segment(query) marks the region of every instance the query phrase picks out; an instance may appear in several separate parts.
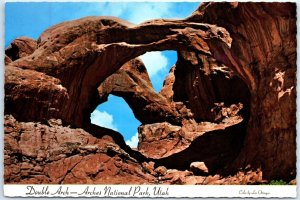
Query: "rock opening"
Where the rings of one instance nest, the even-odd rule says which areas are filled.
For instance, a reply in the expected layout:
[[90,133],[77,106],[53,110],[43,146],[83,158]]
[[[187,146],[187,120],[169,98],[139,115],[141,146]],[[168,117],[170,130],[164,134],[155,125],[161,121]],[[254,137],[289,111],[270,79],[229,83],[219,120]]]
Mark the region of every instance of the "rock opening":
[[113,95],[109,95],[108,100],[97,107],[91,114],[91,123],[97,125],[117,131],[122,134],[127,145],[133,148],[137,147],[138,140],[137,133],[137,129],[140,124],[140,122],[135,118],[133,113],[131,109],[123,99],[119,97]]
[[246,84],[228,67],[212,58],[193,52],[180,52],[178,61],[166,79],[161,93],[165,96],[179,108],[183,107],[190,117],[181,121],[181,125],[177,125],[163,122],[141,126],[139,130],[140,136],[142,140],[138,150],[144,155],[151,158],[156,159],[156,164],[178,169],[182,170],[189,169],[191,163],[199,161],[206,163],[210,173],[214,173],[234,160],[239,153],[244,143],[244,139],[247,131],[247,125],[250,114],[250,92]]
[[163,82],[165,78],[169,73],[171,67],[175,65],[177,61],[177,51],[166,50],[164,51],[160,51],[148,52],[144,54],[139,57],[143,62],[146,68],[153,87],[154,89],[157,93],[161,90],[163,86]]
[[[21,51],[25,44],[30,42],[27,38],[15,43],[14,50],[7,50],[5,72],[5,182],[10,183],[76,183],[95,183],[99,180],[106,183],[122,171],[128,176],[143,177],[142,183],[188,183],[172,175],[166,168],[187,169],[206,176],[222,170],[234,170],[257,171],[258,177],[257,182],[263,182],[263,178],[290,180],[295,178],[296,172],[296,89],[296,3],[272,3],[272,7],[265,3],[203,3],[190,17],[183,20],[152,20],[139,25],[134,25],[115,18],[105,17],[89,17],[62,23],[48,29],[43,33],[30,51]],[[123,137],[118,132],[91,124],[90,115],[98,105],[106,101],[110,94],[123,98],[131,108],[135,116],[142,124],[138,129],[140,141],[137,152],[126,145]],[[154,91],[144,65],[137,57],[149,51],[176,50],[179,59],[166,78],[162,89],[159,94]],[[102,172],[97,165],[86,173],[85,162],[94,162],[95,155],[104,166],[106,179],[95,178]],[[64,174],[52,174],[52,169],[69,162]],[[28,172],[25,166],[47,166]],[[174,178],[163,180],[156,179],[159,173]],[[194,184],[203,183],[205,179],[193,177]],[[190,176],[192,172],[179,172],[184,177]],[[135,173],[127,173],[121,169],[130,169]],[[131,182],[141,182],[140,177]],[[110,175],[109,167],[115,167]],[[78,163],[83,167],[73,168]],[[50,138],[58,138],[56,143]],[[245,183],[254,183],[248,179]],[[69,134],[62,134],[65,130]]]

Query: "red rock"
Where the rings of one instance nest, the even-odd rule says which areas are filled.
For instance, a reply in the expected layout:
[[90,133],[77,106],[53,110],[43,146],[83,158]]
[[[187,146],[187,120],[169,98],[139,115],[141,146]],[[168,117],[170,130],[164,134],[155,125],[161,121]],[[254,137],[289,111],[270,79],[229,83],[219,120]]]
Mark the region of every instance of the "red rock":
[[[249,164],[256,169],[263,165],[264,177],[275,180],[284,179],[289,179],[295,176],[296,150],[296,145],[295,141],[296,135],[296,92],[295,88],[296,80],[296,7],[294,3],[252,3],[240,3],[234,6],[228,3],[206,3],[201,5],[192,15],[188,20],[212,23],[225,28],[229,31],[233,40],[230,52],[221,50],[217,53],[215,51],[214,57],[224,63],[239,75],[246,82],[251,94],[251,112],[245,140],[245,145],[235,163],[232,164],[232,168],[244,167]],[[236,62],[231,64],[227,61],[223,59],[219,59],[224,53],[231,54]]]
[[[239,134],[240,124],[243,119],[239,116],[235,116],[224,119],[222,123],[216,124],[218,123],[204,122],[198,123],[192,120],[184,120],[182,127],[172,125],[168,123],[158,123],[139,126],[139,137],[140,139],[138,149],[142,154],[148,158],[156,159],[156,164],[164,166],[168,168],[189,169],[191,163],[200,160],[210,164],[208,165],[215,169],[219,168],[216,166],[224,165],[231,160],[235,155],[233,148],[237,150],[239,149],[237,138],[241,137]],[[223,154],[222,159],[221,160],[219,154]]]
[[[38,118],[41,121],[46,120],[52,118],[49,116],[58,116],[60,111],[56,108],[68,97],[67,90],[61,84],[60,80],[44,74],[33,70],[23,69],[15,67],[9,65],[5,67],[5,113],[13,114],[17,118],[24,119],[24,121],[33,121]],[[33,97],[39,97],[34,99]],[[26,109],[26,112],[23,110]]]
[[[5,124],[4,171],[5,183],[138,183],[195,184],[259,183],[266,179],[271,180],[295,180],[296,170],[296,24],[296,3],[204,3],[189,17],[183,20],[152,20],[137,26],[115,18],[103,17],[88,17],[55,25],[43,32],[37,42],[27,39],[16,39],[6,51],[5,82]],[[130,105],[138,119],[143,122],[139,132],[141,139],[138,152],[132,150],[125,143],[120,133],[90,124],[90,114],[98,104],[103,102],[108,94],[113,94],[123,97]],[[148,51],[177,49],[178,61],[171,71],[160,94],[154,93],[144,66],[134,58]],[[156,166],[178,169],[164,176],[159,180],[150,174],[143,172],[140,163],[152,158]],[[192,176],[191,172],[184,172],[193,161],[204,161],[212,175],[205,178]],[[90,163],[90,158],[101,161],[106,160],[106,155],[109,159],[103,167],[95,163]],[[219,172],[237,174],[232,177],[221,177]],[[60,172],[50,172],[55,168],[60,168]],[[261,171],[255,170],[262,167]]]
[[216,182],[220,180],[220,176],[219,175],[215,175],[213,176],[209,176],[204,180],[203,184],[206,185],[212,185]]
[[[165,175],[161,177],[161,181],[162,180],[164,184],[188,184],[192,182],[195,183],[196,178],[195,177],[191,177],[192,175],[192,173],[188,171],[171,170],[167,170],[166,174]],[[195,180],[191,180],[191,178],[193,179]]]
[[294,179],[290,181],[289,184],[293,185],[297,185],[296,179]]
[[[88,184],[100,183],[105,184],[126,183],[130,184],[137,183],[152,183],[156,179],[150,174],[137,170],[141,166],[138,162],[127,154],[114,143],[108,141],[112,139],[106,137],[98,139],[81,129],[73,129],[68,127],[58,126],[49,126],[44,124],[31,122],[18,122],[11,116],[5,115],[5,125],[14,127],[13,132],[5,132],[5,148],[4,179],[5,183],[39,184],[37,183],[51,184],[68,184],[77,183]],[[114,150],[114,156],[108,156],[108,149]],[[53,119],[49,121],[60,121]],[[120,173],[122,176],[115,176]]]
[[209,173],[209,169],[207,167],[204,162],[194,162],[190,164],[190,170],[195,174],[203,175],[204,173],[204,175]]
[[160,166],[156,168],[155,171],[156,172],[158,176],[164,176],[167,172],[167,168],[163,166]]
[[28,37],[19,37],[12,41],[12,42],[9,47],[6,48],[5,51],[6,56],[12,61],[14,61],[20,58],[25,57],[31,54],[38,48],[37,43],[38,42],[33,39]]
[[6,54],[5,57],[5,65],[6,65],[12,62],[11,58],[9,58]]
[[143,63],[138,59],[134,59],[124,64],[117,72],[107,78],[98,88],[99,96],[101,101],[106,101],[109,94],[112,94],[121,97],[126,101],[133,111],[135,116],[138,120],[144,124],[146,124],[166,121],[171,123],[180,124],[181,121],[186,118],[190,118],[190,112],[183,104],[180,110],[178,106],[164,96],[155,92],[150,81],[147,71]]
[[175,66],[173,66],[170,71],[169,73],[165,79],[163,84],[163,88],[161,89],[160,94],[164,96],[171,101],[173,101],[173,94],[174,96],[173,88],[172,88],[175,81],[175,77],[174,73],[175,69]]
[[[115,18],[93,17],[87,17],[82,19],[62,23],[52,27],[43,32],[38,41],[38,47],[32,54],[21,59],[16,60],[8,65],[20,68],[34,70],[59,79],[63,88],[68,92],[64,99],[51,98],[55,101],[63,102],[53,108],[53,110],[59,110],[59,114],[48,112],[46,118],[58,118],[63,120],[63,122],[79,127],[84,126],[89,123],[89,115],[101,101],[97,98],[97,87],[110,75],[117,71],[122,65],[147,51],[156,50],[161,50],[173,48],[188,49],[196,49],[202,52],[210,53],[206,42],[210,40],[216,40],[226,45],[230,45],[231,40],[226,30],[222,28],[207,24],[185,22],[181,21],[149,22],[140,26],[134,26],[124,21]],[[146,43],[144,37],[130,37],[127,35],[147,34],[149,28],[157,31],[157,34],[148,34]],[[7,107],[9,113],[20,113],[20,111],[15,111],[13,107],[18,107],[13,100],[7,99],[6,103],[11,104],[11,106]],[[35,104],[36,109],[42,110],[39,100],[41,95],[39,93],[36,99],[31,101]],[[197,40],[202,40],[202,47],[196,43]],[[35,120],[40,120],[42,116],[36,116]],[[19,119],[25,120],[26,116],[20,116]],[[189,39],[184,39],[180,35],[184,35]],[[10,89],[5,92],[9,95]],[[105,24],[109,23],[109,29]],[[28,109],[32,109],[29,104]],[[114,34],[119,35],[116,38]]]
[[150,163],[144,162],[142,164],[142,171],[144,171],[150,174],[155,175],[157,174],[154,172],[155,167],[154,169],[154,164],[156,163],[152,162],[148,162]]

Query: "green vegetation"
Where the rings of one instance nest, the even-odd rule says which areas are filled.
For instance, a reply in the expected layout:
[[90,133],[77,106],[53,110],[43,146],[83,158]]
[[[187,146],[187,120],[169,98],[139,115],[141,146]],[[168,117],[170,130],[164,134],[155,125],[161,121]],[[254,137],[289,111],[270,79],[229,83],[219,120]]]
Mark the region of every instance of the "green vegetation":
[[269,182],[269,185],[287,185],[290,184],[282,180],[273,180]]

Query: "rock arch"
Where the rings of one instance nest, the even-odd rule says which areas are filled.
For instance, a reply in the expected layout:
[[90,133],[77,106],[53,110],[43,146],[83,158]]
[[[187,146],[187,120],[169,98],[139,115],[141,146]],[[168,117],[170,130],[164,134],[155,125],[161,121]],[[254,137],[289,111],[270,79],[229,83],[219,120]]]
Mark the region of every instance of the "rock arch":
[[[58,79],[61,85],[62,90],[67,91],[66,97],[61,101],[60,106],[52,109],[57,111],[49,112],[49,114],[62,119],[66,122],[75,126],[82,127],[89,115],[95,105],[91,105],[93,100],[98,97],[97,87],[110,75],[128,61],[148,51],[172,49],[177,50],[191,49],[208,55],[212,54],[206,41],[215,40],[228,46],[230,45],[231,39],[225,29],[211,25],[178,21],[155,21],[135,26],[130,25],[122,21],[114,19],[107,19],[99,17],[89,17],[71,22],[65,22],[50,28],[41,35],[38,41],[38,48],[34,53],[27,57],[18,60],[11,64],[11,66],[38,71]],[[148,35],[146,40],[142,35],[147,32],[153,33]],[[118,36],[114,38],[114,33]],[[51,116],[45,116],[47,119]]]
[[[52,117],[61,119],[67,124],[77,127],[82,127],[93,134],[103,135],[106,131],[90,124],[90,114],[98,104],[104,101],[106,96],[110,93],[123,97],[132,108],[137,118],[144,124],[167,122],[181,126],[184,120],[193,120],[193,115],[181,101],[175,102],[161,94],[156,94],[151,86],[147,88],[147,78],[142,76],[143,80],[139,80],[138,69],[145,68],[141,62],[134,58],[148,51],[173,49],[178,51],[182,58],[183,64],[179,61],[176,66],[177,70],[181,67],[190,71],[188,63],[196,61],[193,55],[207,61],[212,55],[210,44],[214,45],[220,43],[224,43],[222,47],[229,51],[231,39],[228,33],[225,29],[213,25],[178,21],[153,21],[137,26],[133,26],[125,22],[111,18],[89,17],[82,19],[63,23],[50,28],[39,37],[37,50],[28,56],[17,60],[9,65],[8,69],[20,70],[30,73],[40,73],[51,80],[44,78],[38,81],[44,84],[51,83],[50,89],[54,91],[49,93],[38,93],[40,85],[32,85],[35,91],[25,96],[29,97],[34,92],[36,97],[42,94],[45,101],[40,101],[41,97],[31,99],[27,106],[32,106],[32,114],[20,112],[21,107],[9,106],[6,112],[15,114],[21,120],[36,120],[47,119]],[[205,112],[210,110],[213,106],[215,99],[209,99],[209,96],[205,96],[207,91],[211,89],[204,84],[205,98],[201,100],[207,109],[203,111],[199,120],[215,120]],[[137,88],[134,90],[141,93],[133,95],[130,87],[126,87],[126,91],[118,91],[118,81],[124,79],[130,80],[135,79]],[[119,145],[128,152],[133,152],[125,144],[121,135],[116,132],[110,134]],[[187,148],[196,137],[187,136],[184,140],[188,141],[184,146],[177,148],[171,154]],[[235,123],[229,123],[211,130],[223,129],[240,122],[238,119]],[[198,62],[195,67],[202,68],[205,64]],[[12,93],[16,87],[11,87],[8,93]],[[195,108],[191,107],[193,112],[200,113]],[[125,73],[128,67],[132,74]],[[30,76],[35,79],[41,75]],[[141,37],[147,32],[147,38]],[[192,130],[185,131],[189,135]],[[144,157],[138,153],[138,157]],[[119,76],[116,80],[115,76]]]
[[[136,26],[129,23],[115,18],[89,17],[59,24],[48,29],[42,34],[37,42],[38,48],[30,55],[19,59],[13,62],[7,62],[5,74],[5,113],[12,114],[19,119],[26,121],[35,120],[39,121],[51,118],[60,118],[66,123],[76,127],[84,127],[89,123],[89,114],[96,106],[95,102],[101,101],[97,88],[106,78],[118,70],[123,64],[148,51],[167,50],[177,50],[186,61],[193,62],[200,57],[214,58],[218,62],[223,63],[238,75],[248,87],[251,97],[249,123],[247,130],[245,144],[240,154],[234,163],[229,164],[229,168],[245,167],[249,164],[254,168],[262,168],[266,177],[270,179],[288,179],[295,176],[296,148],[296,114],[295,88],[296,54],[296,30],[295,3],[272,3],[272,7],[265,3],[203,3],[189,18],[182,20],[152,20]],[[198,115],[199,119],[205,119],[210,117]],[[177,99],[176,94],[171,98]],[[24,112],[25,107],[28,112]],[[283,142],[278,142],[281,138]]]
[[100,100],[99,105],[102,101],[106,101],[109,94],[112,94],[124,98],[124,99],[132,109],[136,118],[143,124],[149,124],[153,123],[166,121],[175,124],[180,125],[183,119],[188,119],[192,117],[192,114],[184,105],[180,110],[178,104],[168,99],[163,95],[155,92],[150,81],[147,71],[144,65],[140,59],[134,59],[124,64],[117,72],[116,72],[107,78],[98,88]]

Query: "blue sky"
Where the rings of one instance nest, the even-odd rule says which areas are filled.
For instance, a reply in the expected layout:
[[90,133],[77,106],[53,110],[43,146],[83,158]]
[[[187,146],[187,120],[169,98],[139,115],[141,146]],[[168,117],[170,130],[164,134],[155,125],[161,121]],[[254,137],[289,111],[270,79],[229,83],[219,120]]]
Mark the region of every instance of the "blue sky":
[[[7,47],[14,38],[21,36],[28,36],[37,39],[42,32],[49,27],[60,22],[70,20],[76,19],[87,16],[115,16],[137,24],[147,20],[159,18],[167,18],[178,19],[188,17],[198,6],[200,2],[118,2],[97,2],[91,3],[75,2],[71,3],[53,2],[26,2],[5,3],[5,47]],[[124,100],[121,98],[110,95],[108,102],[100,105],[91,115],[92,123],[116,130],[123,134],[124,138],[129,145],[133,147],[137,146],[137,128],[141,123],[135,119],[131,110]],[[172,66],[176,63],[177,57],[176,52],[172,51],[165,51],[161,52],[148,52],[140,57],[144,62],[155,90],[158,91],[162,88],[163,81]]]

